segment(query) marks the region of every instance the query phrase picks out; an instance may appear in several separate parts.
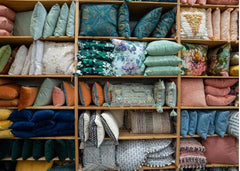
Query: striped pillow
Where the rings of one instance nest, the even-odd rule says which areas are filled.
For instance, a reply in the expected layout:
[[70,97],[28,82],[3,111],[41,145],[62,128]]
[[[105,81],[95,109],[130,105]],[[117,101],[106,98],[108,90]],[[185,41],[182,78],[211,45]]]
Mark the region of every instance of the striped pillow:
[[239,111],[231,111],[230,113],[229,122],[227,130],[227,133],[232,135],[236,137],[237,138],[239,138]]

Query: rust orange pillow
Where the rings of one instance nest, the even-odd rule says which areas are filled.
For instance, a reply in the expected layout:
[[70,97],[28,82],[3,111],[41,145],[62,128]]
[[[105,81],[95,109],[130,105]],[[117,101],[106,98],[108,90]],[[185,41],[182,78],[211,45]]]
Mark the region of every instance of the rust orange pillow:
[[0,78],[0,87],[1,85],[10,84],[14,82],[14,81],[7,79],[4,78]]
[[32,106],[37,96],[39,89],[39,87],[28,87],[22,86],[20,90],[20,95],[19,99],[18,110],[20,110],[26,107],[31,106]]
[[91,95],[91,89],[89,85],[90,84],[88,84],[84,82],[80,81],[79,84],[79,93],[80,101],[83,106],[89,106],[92,100]]
[[215,96],[208,94],[207,93],[206,98],[207,105],[212,106],[226,106],[233,102],[235,100],[236,96],[234,95],[219,96]]
[[8,84],[0,86],[0,99],[5,100],[9,100],[17,98],[19,95],[20,90],[20,86],[16,84]]
[[74,104],[74,96],[75,98],[74,93],[74,87],[70,82],[64,81],[63,82],[63,89],[66,101],[66,105],[69,106],[73,106]]
[[216,96],[224,96],[229,94],[231,89],[229,88],[231,87],[222,88],[218,88],[210,86],[205,86],[204,89],[205,90],[205,94],[210,94]]
[[0,107],[17,107],[18,105],[18,99],[14,99],[10,100],[0,100]]
[[102,87],[99,83],[95,82],[92,87],[92,97],[94,104],[98,106],[102,106],[104,102],[104,92]]
[[52,94],[53,101],[53,105],[57,107],[58,106],[63,106],[65,103],[65,98],[63,90],[58,87],[55,86],[53,90],[53,96]]

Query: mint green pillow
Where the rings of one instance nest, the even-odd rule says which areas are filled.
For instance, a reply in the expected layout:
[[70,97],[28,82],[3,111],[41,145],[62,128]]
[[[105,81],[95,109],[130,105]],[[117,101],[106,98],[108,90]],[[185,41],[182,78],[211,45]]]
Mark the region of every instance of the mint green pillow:
[[146,50],[148,54],[148,55],[159,56],[170,55],[174,55],[180,50],[184,47],[183,46],[175,42],[166,40],[157,40],[159,41],[154,41],[149,43],[146,49]]
[[64,3],[61,8],[60,14],[58,18],[57,24],[54,32],[54,36],[64,36],[66,32],[67,23],[69,11],[68,5],[65,3]]
[[18,12],[16,13],[16,17],[14,23],[13,35],[16,36],[28,36],[32,35],[30,33],[30,29],[31,19],[33,11],[27,11],[25,12]]
[[75,6],[76,6],[74,2],[72,2],[70,6],[70,8],[67,22],[66,35],[69,36],[74,36],[75,28]]
[[2,46],[0,49],[0,71],[1,73],[7,63],[10,57],[11,53],[11,49],[10,45],[4,45],[6,46]]
[[147,67],[145,71],[144,76],[155,75],[176,75],[180,73],[181,71],[179,67],[175,66],[156,66],[152,67]]
[[43,37],[46,38],[49,36],[52,36],[54,32],[57,22],[60,12],[60,8],[59,4],[55,4],[50,10],[47,16],[45,21],[43,33]]
[[45,8],[42,4],[41,2],[37,2],[34,8],[31,19],[30,29],[30,33],[34,40],[36,40],[40,38],[41,36],[42,38],[43,30],[44,26],[46,17],[47,16],[47,12]]
[[148,66],[176,66],[182,62],[181,58],[179,58],[176,56],[174,55],[170,55],[172,56],[147,56],[147,57],[144,62],[145,65]]

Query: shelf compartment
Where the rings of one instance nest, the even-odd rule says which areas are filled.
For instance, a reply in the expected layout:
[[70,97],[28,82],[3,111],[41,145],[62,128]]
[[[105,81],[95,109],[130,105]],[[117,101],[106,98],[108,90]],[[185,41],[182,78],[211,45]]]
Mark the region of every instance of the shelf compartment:
[[[74,108],[74,106],[63,106],[57,107],[50,105],[52,106],[32,106],[24,108],[25,109],[53,109],[56,110],[54,109],[59,110],[73,110]],[[16,107],[2,107],[0,108],[7,109],[13,109],[13,110],[18,108]]]
[[207,164],[206,167],[239,167],[239,164],[234,164],[236,165],[230,164],[217,164],[211,163],[213,164]]
[[[150,110],[155,110],[156,108],[157,107],[147,106],[108,106],[110,107],[106,106],[107,107],[103,106],[79,106],[78,109],[81,110],[145,110],[143,109]],[[169,110],[173,108],[165,106],[162,108],[166,110],[169,109]],[[175,109],[177,108],[176,106]]]
[[181,109],[216,109],[231,110],[238,110],[239,108],[240,107],[230,106],[213,106],[199,107],[183,107],[185,106],[181,107]]
[[[32,137],[27,139],[36,139],[40,140],[43,139],[41,140],[54,139],[60,139],[65,140],[63,139],[68,140],[73,140],[76,138],[73,136],[54,136],[56,137],[53,136],[51,137]],[[7,139],[23,139],[25,138],[14,137],[10,137],[12,138],[8,138]],[[6,139],[7,138],[4,138],[0,138],[1,139]]]
[[[182,138],[200,138],[200,136],[196,134],[192,136],[188,135],[186,137],[182,136],[179,137]],[[217,134],[209,135],[208,133],[207,137],[221,137]],[[228,136],[232,136],[229,134],[224,134],[224,137]]]
[[[18,158],[17,161],[46,161],[45,157],[42,157],[37,160],[36,160],[32,157],[30,157],[26,160],[21,159],[23,158]],[[12,161],[11,157],[6,157],[8,158],[0,159],[3,161]],[[56,157],[51,160],[55,161],[59,161],[59,159],[60,158]],[[68,158],[66,158],[65,161],[72,161]]]

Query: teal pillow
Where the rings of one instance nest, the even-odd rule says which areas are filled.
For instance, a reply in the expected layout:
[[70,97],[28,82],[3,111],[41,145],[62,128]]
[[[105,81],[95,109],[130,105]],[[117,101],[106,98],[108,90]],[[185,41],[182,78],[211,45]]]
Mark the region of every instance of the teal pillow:
[[76,6],[74,2],[73,0],[70,6],[68,18],[67,22],[66,33],[67,36],[74,36],[75,30],[75,10]]
[[38,160],[39,158],[44,156],[44,147],[45,141],[43,140],[34,140],[33,142],[32,157],[35,159],[33,160]]
[[12,144],[12,140],[11,140],[4,139],[0,140],[0,160],[6,157],[9,157],[11,153]]
[[182,110],[181,113],[181,121],[180,132],[182,136],[186,137],[189,129],[189,114],[187,110]]
[[0,49],[0,71],[1,73],[7,63],[10,57],[11,53],[11,49],[10,45],[4,45],[6,46],[2,46]]
[[223,111],[219,110],[216,112],[215,121],[215,132],[222,137],[224,137],[225,132],[226,134],[228,123],[230,112],[231,111]]
[[189,126],[188,135],[192,136],[195,135],[197,127],[197,117],[198,119],[197,111],[188,110],[190,111],[188,111],[189,115]]
[[49,139],[51,140],[47,140],[45,143],[44,148],[44,154],[46,161],[50,162],[55,156],[56,158],[56,154],[54,148],[55,150],[55,140]]
[[46,38],[53,35],[57,22],[60,12],[60,8],[59,4],[54,4],[56,5],[52,6],[48,14],[47,15],[44,26],[43,35],[44,38]]
[[168,33],[170,30],[175,20],[176,14],[176,6],[175,8],[163,14],[162,17],[161,17],[159,22],[154,30],[152,34],[152,37],[165,38]]
[[64,161],[68,156],[68,152],[67,145],[64,140],[55,140],[55,146],[54,151],[55,149],[56,154],[58,157],[60,161]]
[[67,146],[68,156],[70,160],[74,160],[75,156],[75,145],[74,140],[65,140],[65,142]]
[[131,34],[129,23],[129,10],[127,4],[128,3],[123,3],[120,7],[118,11],[118,33],[120,37],[122,37],[129,38]]
[[149,56],[150,55],[157,56],[174,55],[180,50],[184,47],[183,46],[175,42],[166,40],[158,40],[156,41],[150,42],[147,47],[146,50]]
[[23,140],[19,139],[15,140],[13,140],[13,142],[11,152],[11,157],[12,161],[16,161],[16,159],[20,158],[22,154]]
[[117,26],[117,25],[118,5],[112,4],[97,4],[99,5],[93,4],[83,4],[81,7],[81,20],[80,31],[80,35],[87,36],[109,36],[118,37]]
[[178,57],[174,55],[170,55],[172,56],[147,56],[147,57],[144,62],[145,65],[148,66],[176,66],[182,62],[181,58]]
[[16,36],[28,36],[32,35],[30,33],[30,29],[31,19],[33,11],[27,11],[25,12],[18,12],[16,13],[16,17],[14,23],[13,35]]
[[198,117],[197,130],[197,134],[201,137],[206,140],[207,138],[208,131],[210,123],[210,115],[209,113],[205,113],[205,111],[203,110],[199,110],[197,111],[198,113]]
[[25,139],[23,143],[22,152],[22,159],[25,160],[30,157],[32,156],[33,144],[33,140],[29,139]]
[[54,36],[65,36],[67,24],[68,17],[69,11],[68,5],[65,3],[64,3],[61,8],[59,17],[58,18],[57,24],[54,32]]
[[45,8],[42,4],[42,3],[38,1],[35,6],[32,14],[30,28],[30,33],[34,40],[36,40],[40,38],[41,36],[42,38],[43,30],[44,26],[46,17],[47,16],[47,12]]
[[144,73],[145,76],[156,75],[176,75],[180,73],[181,72],[180,68],[176,66],[177,67],[173,66],[156,66],[152,67],[147,67]]
[[62,82],[61,81],[56,79],[46,78],[41,85],[41,86],[39,90],[38,94],[36,98],[33,106],[41,106],[48,105],[52,104],[52,93],[55,86],[60,86],[58,85]]
[[208,110],[210,111],[206,110],[204,111],[207,112],[210,114],[210,122],[208,132],[209,135],[213,135],[215,132],[215,120],[216,110]]
[[156,27],[161,15],[162,9],[163,8],[157,8],[155,9],[154,9],[148,13],[139,21],[134,29],[133,34],[134,37],[142,38],[145,37],[149,37],[154,29]]

